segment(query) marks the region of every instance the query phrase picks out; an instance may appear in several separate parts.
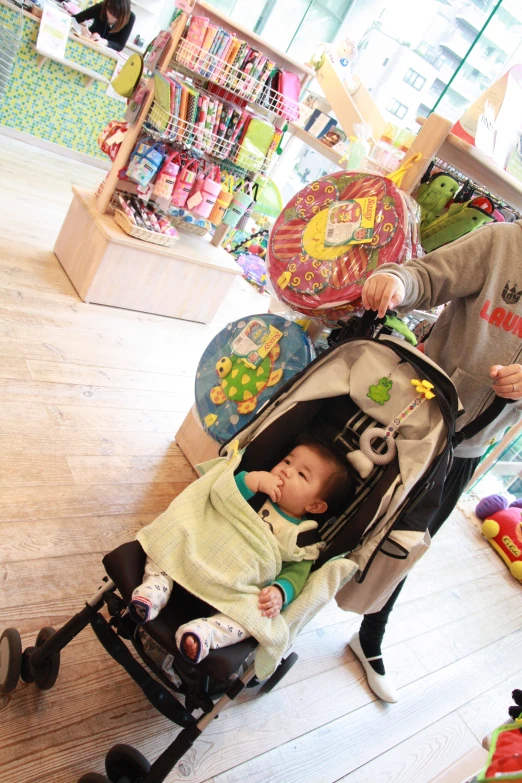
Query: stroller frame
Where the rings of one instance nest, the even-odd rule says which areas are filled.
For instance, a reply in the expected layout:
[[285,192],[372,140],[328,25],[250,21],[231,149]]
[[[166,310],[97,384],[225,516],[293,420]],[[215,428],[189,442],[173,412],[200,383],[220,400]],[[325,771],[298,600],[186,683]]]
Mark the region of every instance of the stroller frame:
[[[107,752],[105,763],[108,778],[98,773],[86,773],[80,779],[78,783],[162,783],[201,734],[229,703],[234,700],[248,686],[252,687],[260,684],[255,676],[253,659],[256,642],[252,640],[250,652],[241,667],[243,671],[231,677],[227,683],[217,683],[206,673],[176,657],[176,672],[182,681],[177,688],[148,654],[137,634],[138,627],[128,615],[126,601],[118,594],[119,588],[113,580],[105,576],[102,584],[93,596],[86,601],[85,606],[58,630],[43,628],[38,634],[35,646],[26,648],[22,653],[19,632],[12,628],[6,629],[0,638],[0,650],[2,661],[0,668],[0,691],[5,693],[14,690],[20,677],[26,683],[34,682],[39,689],[48,690],[56,683],[60,664],[60,652],[84,629],[90,625],[101,644],[113,659],[122,666],[140,688],[153,707],[165,717],[183,729],[152,764],[132,746],[117,744]],[[293,652],[280,662],[277,670],[264,684],[261,692],[267,693],[272,690],[297,660],[297,655]],[[130,641],[148,668],[137,661],[123,640]],[[106,605],[110,618],[109,622],[100,612]],[[176,692],[185,696],[185,707],[175,695]],[[193,713],[202,710],[202,715],[195,717]]]

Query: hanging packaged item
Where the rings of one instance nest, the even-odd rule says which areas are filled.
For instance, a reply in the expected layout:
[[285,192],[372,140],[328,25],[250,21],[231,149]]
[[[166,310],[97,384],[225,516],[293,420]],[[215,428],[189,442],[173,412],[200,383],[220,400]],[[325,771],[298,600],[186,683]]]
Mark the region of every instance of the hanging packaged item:
[[297,74],[287,71],[281,70],[279,74],[277,82],[277,106],[273,107],[279,116],[283,117],[292,122],[298,119],[299,115],[299,98],[301,90],[301,84]]
[[258,195],[259,190],[259,186],[256,182],[252,187],[252,192],[253,200],[238,221],[236,228],[240,230],[246,230],[248,222],[256,206],[256,202]]
[[186,204],[195,214],[205,218],[209,218],[214,206],[221,191],[220,170],[218,166],[214,166],[209,173],[203,180],[200,195],[201,197],[198,204],[191,206],[190,201]]
[[108,124],[100,133],[98,139],[98,144],[102,152],[110,157],[111,161],[114,161],[119,150],[121,144],[128,129],[128,122],[112,120]]
[[223,221],[224,216],[232,200],[234,193],[234,179],[231,175],[227,174],[221,184],[221,188],[214,205],[208,217],[211,223],[216,227],[220,225]]
[[406,196],[389,178],[366,173],[342,171],[328,175],[305,187],[290,200],[277,219],[270,236],[267,269],[277,298],[292,308],[310,317],[322,318],[329,323],[362,309],[361,294],[365,281],[372,272],[386,262],[402,263],[418,253],[418,246],[411,226],[410,209]]
[[248,208],[252,203],[253,199],[251,193],[251,183],[248,182],[243,184],[244,189],[239,189],[235,191],[230,205],[225,214],[222,222],[230,227],[235,228],[238,222]]
[[179,152],[172,152],[166,159],[156,179],[153,189],[153,194],[156,198],[167,199],[170,203],[177,177],[181,167],[181,161]]
[[196,179],[198,168],[198,161],[195,159],[191,159],[182,167],[177,177],[172,196],[172,204],[177,207],[184,207]]
[[262,167],[275,134],[275,128],[268,122],[258,118],[252,117],[246,126],[243,135],[239,143],[239,147],[236,159],[236,165],[248,171],[260,169]]
[[127,171],[127,177],[142,187],[146,187],[157,173],[163,163],[164,157],[164,146],[157,144],[152,146],[144,142],[140,142],[135,149],[132,155]]

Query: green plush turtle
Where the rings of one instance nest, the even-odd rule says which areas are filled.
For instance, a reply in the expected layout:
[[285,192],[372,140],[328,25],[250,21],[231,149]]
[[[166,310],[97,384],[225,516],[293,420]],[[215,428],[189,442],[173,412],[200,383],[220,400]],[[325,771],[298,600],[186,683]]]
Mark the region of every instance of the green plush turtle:
[[375,402],[381,405],[390,400],[389,391],[393,385],[393,381],[386,377],[382,377],[376,385],[370,385],[367,396]]
[[455,195],[460,187],[460,183],[452,177],[444,173],[438,173],[429,178],[428,182],[421,184],[417,190],[416,199],[421,208],[421,225],[424,226],[429,224],[442,213],[446,205]]
[[274,364],[280,354],[280,347],[277,343],[257,367],[246,360],[248,359],[233,355],[223,357],[216,363],[216,370],[221,382],[219,386],[213,387],[210,391],[210,398],[214,404],[221,405],[229,399],[237,403],[237,409],[239,414],[248,414],[255,410],[259,395],[265,388],[273,386],[281,380],[283,373],[283,369],[273,370]]
[[446,212],[435,220],[428,226],[421,228],[421,239],[424,250],[428,253],[444,245],[457,239],[489,222],[493,222],[495,217],[469,202],[452,204]]

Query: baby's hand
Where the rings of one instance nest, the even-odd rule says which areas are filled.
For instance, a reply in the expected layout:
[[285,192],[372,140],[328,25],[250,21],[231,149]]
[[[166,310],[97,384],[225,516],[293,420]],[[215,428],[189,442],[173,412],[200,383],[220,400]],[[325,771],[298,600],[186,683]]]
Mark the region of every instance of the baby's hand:
[[280,488],[284,481],[273,474],[262,471],[260,476],[258,490],[259,491],[268,495],[273,502],[278,502],[281,497],[281,492]]
[[254,492],[261,492],[268,495],[273,502],[278,502],[281,497],[281,492],[280,488],[283,484],[283,480],[270,473],[265,471],[254,471],[247,474],[245,481],[248,487]]
[[283,603],[283,598],[281,590],[275,585],[271,585],[262,589],[259,594],[258,608],[259,608],[263,616],[270,617],[275,617],[280,613]]

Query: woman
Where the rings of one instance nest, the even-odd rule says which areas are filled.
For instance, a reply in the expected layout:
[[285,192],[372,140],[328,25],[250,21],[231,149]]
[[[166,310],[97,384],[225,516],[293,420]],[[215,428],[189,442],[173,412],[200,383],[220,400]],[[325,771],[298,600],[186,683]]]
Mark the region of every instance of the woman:
[[[488,446],[502,437],[507,427],[514,426],[522,414],[522,283],[519,275],[522,252],[522,221],[492,225],[472,233],[423,257],[400,266],[390,263],[381,266],[365,283],[362,294],[363,306],[383,316],[388,308],[398,307],[402,312],[430,308],[449,302],[424,345],[426,355],[437,363],[453,380],[466,413],[457,420],[458,431],[487,408],[495,394],[511,403],[491,424],[456,448],[452,466],[446,477],[440,504],[429,522],[428,530],[432,538],[452,512]],[[399,697],[386,673],[382,656],[382,646],[386,625],[405,580],[402,580],[380,610],[365,615],[360,630],[350,640],[350,646],[363,665],[370,688],[383,700],[394,703]]]
[[72,17],[80,23],[93,20],[90,30],[91,40],[118,51],[123,50],[132,30],[135,20],[135,16],[130,7],[130,0],[103,0],[103,2],[96,4]]

